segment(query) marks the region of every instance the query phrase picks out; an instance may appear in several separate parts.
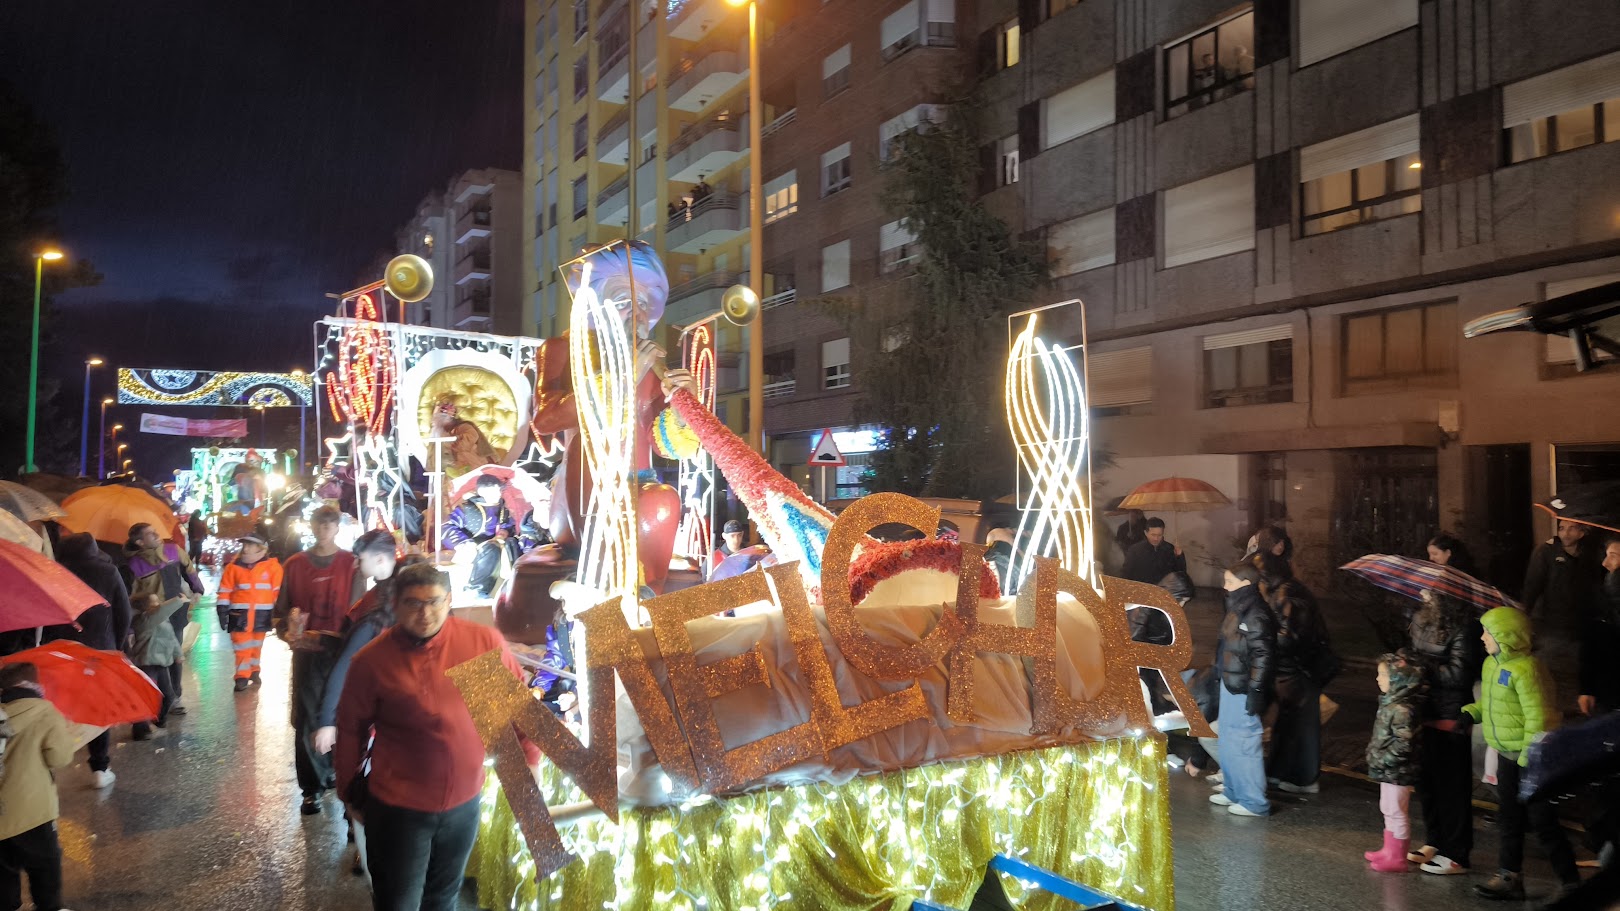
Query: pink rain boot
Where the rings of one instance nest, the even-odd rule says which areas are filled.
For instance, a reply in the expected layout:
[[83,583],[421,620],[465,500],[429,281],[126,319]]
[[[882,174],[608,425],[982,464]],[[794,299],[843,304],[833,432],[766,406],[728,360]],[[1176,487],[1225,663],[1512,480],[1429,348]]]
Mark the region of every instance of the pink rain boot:
[[1388,829],[1384,833],[1384,848],[1379,852],[1373,852],[1366,855],[1372,869],[1378,872],[1405,872],[1410,866],[1405,858],[1409,839],[1398,839]]

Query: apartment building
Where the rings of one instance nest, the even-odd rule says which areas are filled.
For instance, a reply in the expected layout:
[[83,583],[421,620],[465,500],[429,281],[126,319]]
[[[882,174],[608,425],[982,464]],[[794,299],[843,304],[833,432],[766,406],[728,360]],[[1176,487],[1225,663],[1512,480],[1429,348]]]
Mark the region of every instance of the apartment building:
[[1620,4],[1602,0],[1256,0],[981,0],[973,43],[988,115],[982,154],[984,202],[1016,231],[1046,242],[1053,278],[1048,299],[1085,301],[1095,437],[1119,462],[1099,477],[1099,500],[1155,476],[1195,475],[1218,484],[1236,501],[1231,509],[1180,519],[1181,542],[1211,565],[1231,556],[1257,522],[1285,517],[1298,546],[1300,568],[1313,583],[1331,584],[1334,566],[1369,551],[1422,554],[1426,537],[1440,527],[1460,534],[1507,585],[1549,525],[1530,506],[1557,488],[1620,470],[1620,367],[1577,372],[1569,341],[1522,332],[1464,339],[1463,324],[1494,311],[1620,279]]
[[[749,91],[747,13],[721,0],[529,0],[524,215],[533,241],[525,323],[550,336],[567,328],[568,298],[558,268],[586,245],[624,237],[632,230],[663,256],[671,283],[664,340],[673,348],[675,327],[716,312],[725,287],[749,281]],[[851,462],[828,495],[854,495],[871,436],[853,423],[860,368],[852,364],[847,332],[816,304],[820,298],[858,296],[904,271],[897,254],[906,241],[876,200],[883,140],[915,124],[948,81],[967,77],[972,56],[956,47],[956,0],[774,0],[761,8],[764,223],[765,428],[773,462],[809,487],[807,460],[819,431],[834,429]],[[719,416],[738,431],[747,429],[746,332],[720,325]]]
[[524,321],[525,254],[522,174],[500,169],[474,169],[457,176],[445,188],[426,195],[409,221],[396,232],[396,250],[421,256],[432,267],[435,279],[432,293],[422,301],[406,305],[406,320],[419,325],[511,335],[529,334],[532,324]]

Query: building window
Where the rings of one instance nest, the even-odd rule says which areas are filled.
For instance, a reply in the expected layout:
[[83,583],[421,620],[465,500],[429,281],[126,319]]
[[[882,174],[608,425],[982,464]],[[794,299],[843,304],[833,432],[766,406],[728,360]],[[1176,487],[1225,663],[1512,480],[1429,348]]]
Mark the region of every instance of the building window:
[[575,61],[573,65],[573,86],[574,90],[573,97],[577,101],[584,97],[588,91],[588,56],[582,53]]
[[1016,133],[1000,140],[998,146],[999,171],[997,186],[1006,186],[1018,183],[1020,162],[1019,138]]
[[1408,386],[1439,385],[1455,381],[1457,366],[1457,342],[1460,337],[1456,303],[1448,301],[1344,317],[1342,328],[1342,385],[1345,395],[1404,391]]
[[797,209],[797,198],[798,192],[796,170],[790,171],[766,183],[763,189],[765,194],[765,213],[764,222],[768,224],[795,213]]
[[1145,413],[1153,401],[1153,359],[1150,345],[1133,348],[1096,353],[1087,357],[1086,376],[1088,383],[1088,407],[1094,415],[1099,416]]
[[1370,221],[1418,212],[1421,208],[1421,164],[1419,156],[1419,116],[1415,114],[1300,150],[1302,236],[1311,236]]
[[1418,26],[1418,0],[1297,0],[1299,45],[1296,57],[1297,66],[1304,67],[1411,27]]
[[1114,71],[1110,70],[1042,100],[1043,149],[1050,148],[1113,123],[1116,106]]
[[575,123],[573,129],[573,141],[574,159],[577,160],[585,156],[588,150],[589,134],[588,115],[582,115]]
[[848,188],[851,184],[850,157],[851,145],[847,142],[821,155],[821,172],[822,176],[821,187],[823,197],[832,195]]
[[1283,325],[1204,337],[1204,408],[1292,402],[1293,396],[1292,326]]
[[1506,161],[1511,164],[1598,143],[1620,140],[1620,52],[1616,52],[1503,87],[1503,103]]
[[1047,242],[1052,276],[1059,277],[1113,264],[1115,260],[1115,211],[1113,207],[1108,208],[1055,225],[1049,229]]
[[584,36],[588,32],[590,18],[589,7],[589,0],[574,0],[574,37],[576,41]]
[[588,177],[582,176],[574,180],[572,186],[573,218],[577,219],[585,216],[588,208]]
[[914,233],[899,220],[883,225],[880,231],[880,272],[884,274],[892,273],[914,262],[922,251]]
[[1014,18],[1000,26],[997,38],[997,66],[1001,69],[1009,68],[1015,66],[1020,62],[1021,54],[1021,28],[1018,19]]
[[886,61],[898,56],[918,44],[919,17],[918,12],[918,0],[911,0],[882,21],[880,29],[880,43],[882,59]]
[[1163,224],[1164,267],[1168,268],[1252,249],[1254,245],[1254,182],[1252,166],[1247,166],[1164,191]]
[[850,241],[845,240],[822,248],[821,291],[825,293],[847,287],[850,280]]
[[823,389],[845,389],[850,386],[850,341],[847,337],[822,343]]
[[823,62],[823,74],[824,96],[829,98],[848,88],[850,74],[851,46],[846,44],[825,58]]
[[943,115],[941,106],[929,104],[920,104],[880,124],[879,156],[882,161],[889,161],[894,151],[893,146],[894,140],[905,133],[922,129],[941,120]]
[[1221,99],[1252,89],[1254,85],[1253,28],[1253,12],[1245,12],[1164,48],[1165,116],[1171,118]]
[[1060,13],[1079,5],[1080,0],[1047,0],[1047,8],[1048,18],[1055,17]]
[[925,42],[928,46],[939,47],[954,47],[956,43],[955,0],[927,0],[927,7],[925,31]]

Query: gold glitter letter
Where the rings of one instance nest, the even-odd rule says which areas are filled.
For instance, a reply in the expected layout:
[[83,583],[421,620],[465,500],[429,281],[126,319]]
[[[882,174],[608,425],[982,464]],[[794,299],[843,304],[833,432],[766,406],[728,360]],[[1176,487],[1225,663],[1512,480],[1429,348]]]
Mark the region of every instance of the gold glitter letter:
[[1104,576],[1103,580],[1109,604],[1125,607],[1136,605],[1135,609],[1158,608],[1168,616],[1174,636],[1171,645],[1165,646],[1126,640],[1121,647],[1130,663],[1161,673],[1177,706],[1181,709],[1189,724],[1189,736],[1215,737],[1179,673],[1191,665],[1192,657],[1192,643],[1183,609],[1166,590],[1158,586]]

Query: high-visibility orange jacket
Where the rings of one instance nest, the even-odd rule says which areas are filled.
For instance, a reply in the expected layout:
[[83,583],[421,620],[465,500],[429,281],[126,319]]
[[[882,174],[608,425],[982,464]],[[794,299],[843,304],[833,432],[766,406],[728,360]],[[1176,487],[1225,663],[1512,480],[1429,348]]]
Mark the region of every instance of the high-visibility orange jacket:
[[268,557],[248,567],[235,559],[224,568],[216,595],[216,608],[222,624],[229,632],[255,632],[268,631],[271,627],[271,611],[275,604],[283,579],[283,568],[277,559]]

